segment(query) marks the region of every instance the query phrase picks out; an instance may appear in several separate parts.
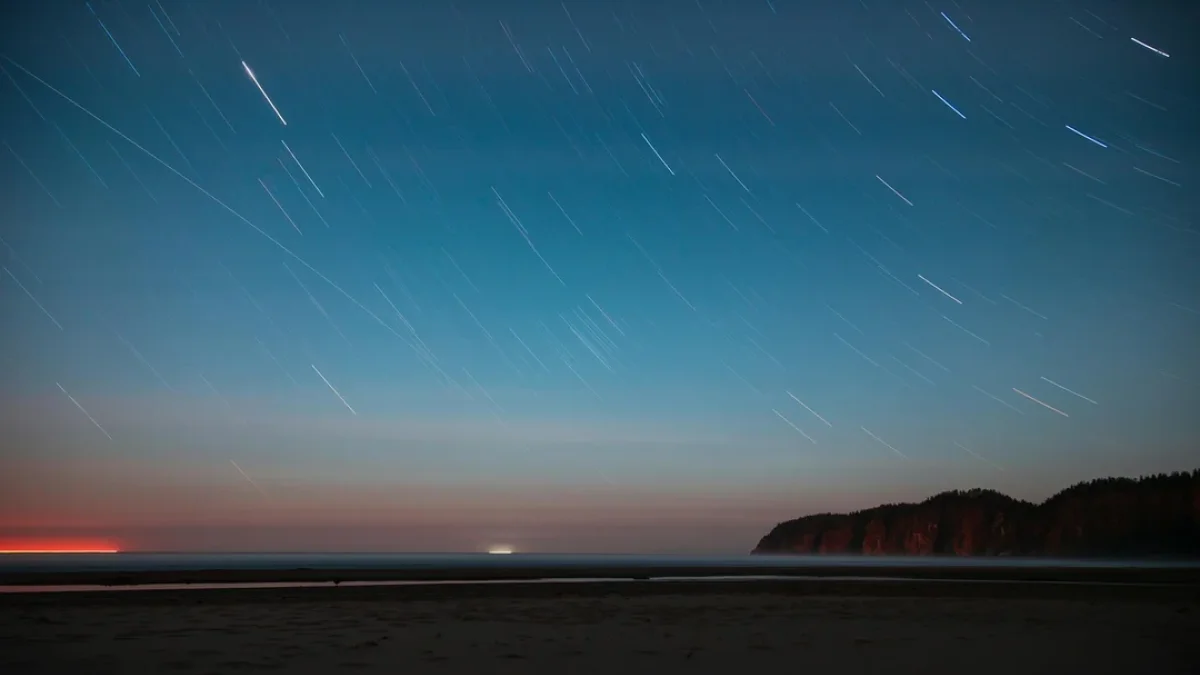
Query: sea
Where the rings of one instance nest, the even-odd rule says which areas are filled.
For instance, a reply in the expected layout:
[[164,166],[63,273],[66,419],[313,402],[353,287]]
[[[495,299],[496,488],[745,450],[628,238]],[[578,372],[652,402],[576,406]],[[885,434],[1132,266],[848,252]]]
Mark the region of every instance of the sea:
[[[383,570],[409,572],[437,569],[439,580],[381,581],[345,581],[341,586],[440,585],[453,584],[574,583],[592,581],[665,582],[701,579],[730,582],[775,579],[833,580],[821,571],[838,568],[836,579],[880,582],[912,580],[921,568],[987,568],[1128,569],[1184,569],[1200,571],[1200,561],[1069,559],[1000,557],[896,557],[752,555],[722,556],[563,554],[396,553],[164,553],[124,552],[101,554],[7,554],[0,556],[0,594],[29,592],[124,591],[245,587],[250,588],[310,587],[335,585],[331,582],[274,582],[106,585],[18,585],[7,581],[14,575],[33,573],[72,573],[85,572],[111,574],[157,572],[309,570]],[[480,571],[537,570],[536,578],[479,580]],[[621,573],[633,569],[639,570],[638,578],[622,578]],[[955,579],[932,579],[922,574],[923,580],[951,582]],[[463,572],[464,580],[453,579],[455,570]],[[871,570],[890,569],[888,577]],[[580,570],[587,570],[588,577],[581,579]],[[914,576],[904,576],[905,569],[913,571]]]
[[721,556],[515,553],[510,554],[452,553],[163,553],[122,552],[99,554],[7,554],[0,556],[0,579],[7,574],[38,572],[96,572],[129,573],[152,571],[330,569],[345,570],[423,570],[543,568],[548,570],[642,568],[701,568],[705,569],[774,568],[785,570],[792,568],[948,568],[1127,568],[1158,569],[1179,568],[1200,569],[1200,561],[1002,557],[826,556],[754,555]]

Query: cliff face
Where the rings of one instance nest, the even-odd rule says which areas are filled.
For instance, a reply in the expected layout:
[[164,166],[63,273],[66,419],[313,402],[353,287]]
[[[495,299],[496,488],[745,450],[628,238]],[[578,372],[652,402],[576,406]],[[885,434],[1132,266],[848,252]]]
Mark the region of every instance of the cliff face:
[[1117,478],[1100,479],[1071,486],[1040,504],[1020,501],[991,490],[954,491],[942,493],[917,504],[890,504],[848,514],[818,514],[780,523],[760,541],[753,553],[817,554],[1001,556],[1006,555],[1073,557],[1102,556],[1177,556],[1200,557],[1200,469],[1189,473],[1164,474],[1137,479]]

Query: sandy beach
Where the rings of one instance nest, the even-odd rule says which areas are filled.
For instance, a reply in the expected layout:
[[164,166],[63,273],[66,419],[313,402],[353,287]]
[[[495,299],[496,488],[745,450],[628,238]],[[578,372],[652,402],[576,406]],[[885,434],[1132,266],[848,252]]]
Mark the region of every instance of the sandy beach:
[[1200,662],[1200,645],[1189,645],[1200,632],[1200,604],[1195,586],[894,581],[806,580],[799,581],[570,583],[478,586],[280,588],[25,594],[0,595],[0,673],[220,673],[266,671],[293,673],[650,673],[667,672],[720,673],[786,668],[791,673],[1005,673],[1195,673]]

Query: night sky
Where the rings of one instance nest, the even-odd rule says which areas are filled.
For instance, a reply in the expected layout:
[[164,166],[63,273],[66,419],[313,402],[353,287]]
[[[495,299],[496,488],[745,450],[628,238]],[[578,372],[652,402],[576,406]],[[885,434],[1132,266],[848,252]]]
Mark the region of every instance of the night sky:
[[141,550],[444,550],[745,552],[778,521],[817,511],[854,509],[980,485],[1036,501],[1078,480],[1194,468],[1200,461],[1200,199],[1198,8],[1193,2],[771,0],[323,2],[319,1],[6,2],[0,22],[0,216],[0,537],[93,537]]

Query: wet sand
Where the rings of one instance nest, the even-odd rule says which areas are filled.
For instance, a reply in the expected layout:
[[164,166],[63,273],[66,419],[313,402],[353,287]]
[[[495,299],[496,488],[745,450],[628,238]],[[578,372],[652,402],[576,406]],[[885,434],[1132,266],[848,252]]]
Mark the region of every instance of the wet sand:
[[1200,565],[1150,566],[1133,564],[1126,566],[1035,565],[1010,563],[958,565],[925,561],[918,565],[797,563],[789,560],[786,566],[772,563],[735,565],[673,564],[565,564],[528,559],[495,564],[440,566],[411,565],[397,568],[362,566],[352,568],[158,569],[139,571],[104,570],[42,571],[11,571],[0,568],[0,590],[9,585],[98,585],[115,586],[157,584],[287,583],[477,580],[525,580],[546,578],[639,579],[670,577],[742,576],[778,576],[834,578],[855,577],[989,581],[1144,583],[1177,583],[1200,584]]
[[797,580],[601,582],[575,583],[129,591],[0,595],[0,673],[231,673],[255,671],[290,673],[648,673],[677,672],[727,674],[743,669],[819,673],[960,674],[1019,673],[1196,673],[1200,652],[1200,587],[1186,583],[1125,584],[890,580],[803,579]]

